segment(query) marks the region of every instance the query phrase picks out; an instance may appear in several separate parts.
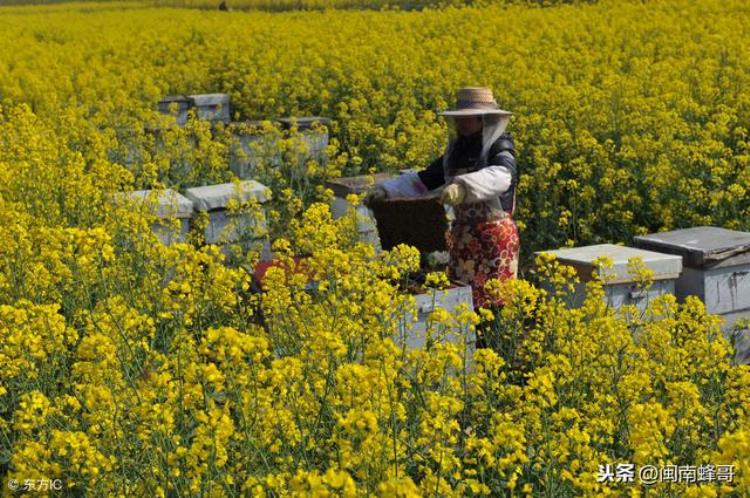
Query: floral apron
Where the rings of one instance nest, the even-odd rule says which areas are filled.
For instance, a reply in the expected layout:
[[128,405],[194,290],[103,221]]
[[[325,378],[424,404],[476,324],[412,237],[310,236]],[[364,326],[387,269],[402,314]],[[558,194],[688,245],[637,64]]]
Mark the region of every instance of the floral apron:
[[492,299],[483,288],[487,280],[494,278],[502,280],[517,278],[518,260],[520,244],[517,228],[510,213],[504,212],[499,216],[490,216],[490,207],[485,203],[468,203],[454,206],[455,218],[451,226],[448,247],[450,256],[449,273],[452,279],[464,282],[471,285],[474,308],[485,307],[492,305],[500,306],[504,304],[501,299]]

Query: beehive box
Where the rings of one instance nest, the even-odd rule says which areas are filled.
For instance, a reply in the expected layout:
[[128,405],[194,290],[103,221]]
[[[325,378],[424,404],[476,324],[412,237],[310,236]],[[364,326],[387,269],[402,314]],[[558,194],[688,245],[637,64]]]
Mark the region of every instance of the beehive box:
[[679,299],[684,301],[685,297],[689,295],[697,296],[705,303],[707,311],[718,314],[747,311],[750,317],[750,233],[730,230],[717,227],[703,226],[685,229],[634,237],[634,244],[638,247],[681,256],[683,260],[684,271],[676,283],[676,293]]
[[200,119],[212,121],[219,121],[229,124],[231,115],[230,99],[229,95],[224,93],[212,93],[210,94],[197,94],[188,96],[192,99],[193,105],[196,109],[196,116]]
[[[250,234],[250,241],[260,241],[266,229],[265,218],[256,221],[250,213],[243,213],[231,214],[227,209],[231,199],[236,199],[240,202],[246,202],[253,197],[263,204],[270,198],[265,186],[254,180],[241,181],[238,189],[234,183],[229,183],[190,188],[185,191],[185,196],[192,201],[195,212],[208,212],[209,221],[204,233],[206,243],[215,244],[226,244],[242,242],[244,234]],[[270,258],[270,253],[267,240],[262,240],[263,245],[262,258]]]
[[240,179],[251,179],[257,175],[257,167],[261,159],[267,160],[272,167],[279,167],[282,163],[282,154],[275,147],[278,140],[274,137],[252,132],[252,127],[262,124],[260,120],[248,120],[246,121],[230,123],[229,129],[236,140],[230,148],[230,158],[229,162],[230,168]]
[[741,311],[733,312],[718,315],[723,319],[722,326],[722,330],[726,339],[730,341],[734,341],[735,351],[735,355],[734,362],[738,364],[750,364],[750,325],[739,326],[739,322],[742,321],[747,324],[747,320],[750,319],[750,314],[745,310]]
[[[417,316],[415,322],[413,315],[407,314],[399,329],[399,335],[396,339],[396,343],[409,349],[424,349],[426,345],[427,322],[430,313],[436,309],[441,308],[453,314],[461,303],[466,304],[469,310],[473,309],[471,286],[457,284],[445,290],[438,290],[415,295]],[[451,328],[442,340],[457,344],[466,343],[466,367],[470,372],[473,367],[472,355],[476,349],[476,332],[472,331],[468,336],[461,331]]]
[[[682,259],[678,256],[611,244],[600,244],[575,248],[566,248],[548,251],[536,251],[536,256],[542,252],[555,254],[560,263],[574,267],[581,282],[577,285],[570,304],[574,307],[581,306],[586,295],[585,283],[593,278],[593,273],[596,269],[593,262],[597,257],[604,256],[611,258],[614,266],[606,272],[614,277],[605,286],[605,298],[610,306],[617,308],[627,305],[634,305],[643,312],[653,298],[675,291],[675,282],[682,270]],[[635,257],[640,257],[647,268],[651,269],[654,273],[652,286],[648,290],[640,289],[628,271],[628,260]],[[550,291],[552,286],[542,283]]]
[[[141,190],[118,194],[115,199],[119,202],[125,200],[136,205],[147,205],[152,213],[158,218],[152,225],[152,229],[162,243],[167,244],[186,241],[194,206],[192,201],[171,189],[163,190]],[[179,231],[175,233],[166,221],[170,219],[177,219],[179,223]]]
[[230,99],[228,94],[220,93],[214,93],[210,94],[178,95],[164,97],[158,104],[158,109],[160,113],[174,116],[178,125],[182,126],[187,123],[188,114],[190,109],[195,108],[197,118],[212,121],[221,121],[225,123],[229,123],[231,114]]
[[[108,147],[107,151],[108,161],[115,163],[130,166],[137,164],[143,164],[145,160],[143,152],[144,152],[143,136],[134,129],[123,126],[116,126],[114,129],[116,141],[112,146]],[[149,130],[145,130],[147,134]]]
[[[331,208],[331,212],[334,219],[345,216],[352,205],[346,201],[346,197],[350,194],[362,194],[372,185],[380,181],[391,177],[391,175],[384,173],[377,173],[379,174],[339,178],[328,180],[325,185],[334,191],[334,199]],[[356,207],[357,219],[357,224],[360,240],[373,244],[377,249],[381,248],[375,221],[371,212],[366,206],[360,204]]]
[[[709,226],[696,227],[633,237],[636,246],[681,256],[683,260],[684,269],[675,286],[678,300],[683,302],[688,295],[696,296],[703,301],[708,312],[721,315],[724,319],[723,330],[727,333],[732,330],[736,321],[745,318],[750,318],[750,233]],[[737,359],[745,363],[750,362],[750,330],[745,329],[738,332]]]
[[[396,344],[409,350],[424,349],[427,344],[427,326],[430,313],[436,309],[442,309],[454,314],[461,303],[465,304],[469,309],[473,309],[472,294],[471,287],[459,282],[453,282],[452,286],[447,289],[424,292],[420,291],[414,295],[416,316],[411,313],[397,315],[399,319],[397,330],[392,338]],[[440,340],[458,344],[466,343],[466,366],[468,371],[473,370],[473,355],[476,349],[476,332],[472,331],[468,335],[453,327],[442,337],[432,336],[435,341]],[[253,271],[255,277],[262,287],[267,270],[272,267],[282,267],[276,259],[257,264]],[[305,286],[306,290],[312,290],[317,288],[317,283],[312,275]],[[293,258],[295,265],[300,265],[306,258],[297,256]]]
[[[303,116],[299,117],[292,117],[282,118],[279,120],[285,129],[291,129],[294,122],[296,122],[298,131],[302,133],[302,137],[309,147],[309,156],[300,158],[303,161],[309,157],[314,159],[320,163],[325,163],[327,159],[325,151],[329,143],[329,130],[332,121],[328,118],[317,116]],[[312,128],[315,122],[322,124],[326,130],[323,131],[317,131]]]
[[194,105],[193,101],[190,97],[183,95],[175,95],[171,96],[167,96],[158,102],[158,109],[160,113],[174,116],[178,125],[182,126],[187,122],[188,110]]
[[[148,125],[143,128],[145,133],[151,136],[152,141],[147,147],[145,142],[142,150],[154,157],[169,155],[170,168],[159,179],[166,184],[182,183],[184,178],[190,174],[194,167],[194,159],[191,154],[198,146],[198,137],[192,133],[180,133],[180,125],[173,126],[169,125],[165,126],[158,125],[154,126]],[[135,158],[136,164],[144,162],[145,156],[140,152]]]

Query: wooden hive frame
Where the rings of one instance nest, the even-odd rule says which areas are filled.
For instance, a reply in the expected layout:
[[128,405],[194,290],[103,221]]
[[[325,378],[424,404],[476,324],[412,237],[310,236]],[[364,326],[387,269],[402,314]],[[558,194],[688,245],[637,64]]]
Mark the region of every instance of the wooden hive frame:
[[447,238],[448,222],[444,208],[435,195],[413,198],[392,198],[378,203],[374,203],[371,207],[375,217],[381,245],[384,250],[389,250],[401,243],[407,244],[415,247],[423,253],[447,250]]

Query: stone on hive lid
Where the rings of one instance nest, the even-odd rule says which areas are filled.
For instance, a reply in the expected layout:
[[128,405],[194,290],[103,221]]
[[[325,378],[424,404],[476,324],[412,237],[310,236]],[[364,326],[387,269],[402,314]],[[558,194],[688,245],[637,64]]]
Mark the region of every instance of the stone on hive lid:
[[716,268],[750,263],[750,233],[732,230],[711,226],[700,226],[689,228],[657,233],[634,237],[634,243],[637,247],[683,256],[684,265],[695,268]]
[[170,217],[181,218],[189,218],[192,216],[194,207],[192,201],[171,189],[166,189],[162,190],[142,190],[116,194],[119,199],[126,198],[135,202],[145,203],[147,198],[153,193],[157,195],[155,215],[160,218],[166,218]]
[[239,190],[234,183],[229,183],[197,187],[190,188],[185,190],[185,196],[193,202],[195,210],[200,211],[211,211],[221,209],[225,209],[230,199],[236,198],[239,202],[245,202],[254,197],[260,202],[266,202],[270,197],[266,187],[262,184],[254,180],[246,180],[239,183]]
[[640,257],[646,267],[654,271],[654,280],[671,279],[676,279],[682,271],[682,260],[680,256],[666,254],[635,248],[610,244],[595,245],[546,251],[537,251],[535,255],[542,252],[555,254],[561,263],[572,266],[577,270],[581,281],[586,281],[591,279],[592,272],[595,268],[593,260],[601,256],[605,256],[611,258],[613,262],[613,267],[607,271],[612,274],[614,278],[610,283],[632,282],[633,277],[628,270],[628,258]]

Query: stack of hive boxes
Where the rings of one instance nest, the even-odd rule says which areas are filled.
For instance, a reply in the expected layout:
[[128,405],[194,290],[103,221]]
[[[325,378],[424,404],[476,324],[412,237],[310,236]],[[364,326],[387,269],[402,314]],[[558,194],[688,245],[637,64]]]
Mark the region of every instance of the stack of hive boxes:
[[[719,315],[724,319],[723,330],[729,339],[735,324],[741,319],[750,319],[750,233],[709,226],[701,226],[691,228],[634,237],[635,246],[676,255],[682,259],[684,270],[676,282],[675,293],[679,301],[683,303],[687,296],[697,296],[703,301],[708,312]],[[738,330],[735,337],[738,361],[750,364],[750,329],[743,328]]]
[[[580,280],[570,300],[571,307],[580,307],[586,295],[585,283],[592,279],[594,271],[601,277],[603,272],[595,266],[594,260],[600,257],[608,257],[613,261],[613,267],[605,272],[612,277],[605,285],[605,298],[608,304],[616,308],[626,305],[634,305],[642,312],[654,297],[675,292],[675,283],[682,270],[682,259],[677,256],[612,244],[601,244],[574,248],[566,248],[549,251],[537,251],[537,255],[543,252],[554,254],[560,263],[571,266],[575,269]],[[628,260],[636,257],[641,258],[646,268],[653,271],[653,284],[648,290],[639,288],[633,275],[628,271]]]
[[[230,168],[240,179],[246,179],[255,176],[259,160],[267,160],[272,167],[278,167],[282,165],[283,160],[281,152],[277,149],[278,137],[271,134],[267,135],[253,131],[253,128],[258,127],[262,122],[257,119],[230,123],[231,132],[236,139],[230,150]],[[305,152],[301,152],[296,158],[290,159],[299,165],[304,165],[306,161],[312,159],[323,165],[327,162],[326,148],[329,142],[329,135],[330,119],[318,116],[285,117],[270,123],[280,126],[282,130],[290,130],[295,122],[299,135],[293,136],[302,141]],[[313,124],[319,123],[324,126],[320,129]]]
[[[434,290],[414,295],[417,313],[416,317],[410,314],[406,314],[403,326],[399,326],[399,336],[395,338],[396,344],[403,345],[408,349],[424,349],[426,345],[430,313],[438,309],[442,309],[453,315],[458,311],[460,305],[466,305],[468,310],[473,310],[472,287],[463,284],[455,285],[443,290]],[[477,336],[475,331],[471,331],[467,334],[456,327],[450,326],[441,340],[446,342],[465,346],[465,366],[467,371],[473,371],[473,355],[476,349]]]
[[208,216],[208,222],[204,234],[206,243],[213,244],[218,244],[225,248],[227,244],[238,243],[248,248],[257,243],[261,243],[261,259],[270,259],[270,246],[268,240],[262,236],[267,232],[266,220],[261,209],[258,213],[258,218],[247,212],[234,213],[230,212],[229,205],[232,200],[242,203],[246,203],[254,197],[260,204],[270,200],[270,194],[265,186],[254,180],[246,180],[239,183],[239,189],[232,183],[204,186],[186,189],[185,196],[193,202],[195,212],[206,212]]
[[[152,231],[156,234],[160,241],[166,245],[177,242],[185,242],[194,208],[193,202],[172,189],[162,190],[140,190],[116,195],[115,200],[119,202],[130,202],[136,207],[145,206],[148,211],[155,216],[155,220],[152,224]],[[170,219],[177,219],[178,229],[175,233],[170,225]]]
[[167,96],[158,103],[158,108],[161,113],[174,116],[178,125],[182,126],[187,123],[188,115],[190,109],[194,109],[198,119],[213,121],[220,121],[228,124],[230,121],[231,111],[229,95],[224,93],[213,93],[211,94],[179,95]]
[[[425,349],[430,313],[438,309],[442,309],[454,314],[462,303],[471,311],[473,307],[471,287],[464,283],[454,282],[449,288],[442,290],[429,290],[425,289],[412,293],[416,303],[416,316],[407,313],[399,328],[398,336],[393,338],[397,344],[402,345],[408,349]],[[355,210],[359,240],[373,244],[377,251],[381,250],[381,236],[391,247],[403,242],[412,245],[408,240],[398,240],[405,235],[406,231],[396,229],[397,220],[379,227],[371,210],[360,204]],[[325,185],[333,190],[335,196],[331,209],[334,219],[347,215],[352,206],[345,198],[350,194],[363,194],[368,188],[376,183],[393,176],[386,173],[346,177],[329,180]],[[466,367],[470,372],[473,368],[472,356],[476,348],[476,333],[472,331],[468,335],[454,327],[450,327],[441,340],[452,343],[466,344]],[[424,233],[440,229],[432,224],[424,224],[413,229]],[[432,237],[420,237],[418,235],[411,240],[429,241]],[[414,217],[405,212],[404,223],[411,224],[405,220]],[[423,253],[433,250],[415,246]],[[410,209],[409,202],[404,202],[403,209]],[[387,234],[378,230],[391,230]],[[394,211],[396,205],[387,211]],[[401,204],[403,200],[393,201]]]
[[[266,236],[267,228],[262,208],[253,213],[246,210],[231,212],[230,202],[245,203],[254,198],[261,204],[270,199],[270,191],[262,184],[253,180],[245,180],[238,184],[230,183],[189,188],[182,195],[170,189],[160,190],[141,190],[117,195],[116,200],[127,199],[138,204],[148,202],[149,210],[158,218],[151,228],[162,243],[167,244],[186,241],[186,237],[195,213],[206,212],[209,218],[204,233],[206,243],[220,245],[228,257],[229,245],[237,243],[247,249],[260,249],[262,259],[271,259],[270,246]],[[170,219],[177,219],[179,228],[176,233],[170,226]]]
[[[654,297],[668,293],[674,294],[679,302],[684,302],[688,296],[695,296],[702,300],[708,313],[720,315],[724,319],[722,329],[727,338],[734,341],[736,350],[735,363],[750,363],[750,328],[734,327],[741,320],[750,320],[750,233],[709,226],[691,228],[634,237],[634,247],[605,244],[538,252],[553,253],[561,263],[575,267],[581,281],[570,300],[570,305],[576,307],[581,305],[585,296],[585,282],[591,279],[595,270],[594,260],[603,255],[614,261],[613,279],[605,285],[607,303],[616,308],[626,305],[634,305],[642,311]],[[653,285],[648,289],[640,289],[628,269],[628,260],[634,257],[641,258],[645,267],[653,271]]]

